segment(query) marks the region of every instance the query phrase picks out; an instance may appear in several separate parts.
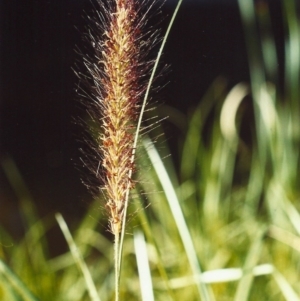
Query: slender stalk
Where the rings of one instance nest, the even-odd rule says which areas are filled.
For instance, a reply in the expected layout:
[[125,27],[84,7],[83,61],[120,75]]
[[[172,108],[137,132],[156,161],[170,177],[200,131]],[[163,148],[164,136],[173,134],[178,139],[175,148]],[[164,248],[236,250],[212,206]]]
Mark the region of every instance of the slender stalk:
[[119,256],[120,241],[120,239],[119,241],[120,235],[119,233],[115,233],[114,251],[114,256],[115,256],[114,260],[115,264],[115,301],[119,301],[119,293],[120,275]]

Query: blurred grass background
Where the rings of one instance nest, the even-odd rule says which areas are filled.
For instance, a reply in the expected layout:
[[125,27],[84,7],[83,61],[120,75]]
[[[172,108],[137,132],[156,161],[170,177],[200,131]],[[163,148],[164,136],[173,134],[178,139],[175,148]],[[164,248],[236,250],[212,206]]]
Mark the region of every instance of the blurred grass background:
[[[300,33],[299,6],[295,0],[280,1],[282,19],[274,19],[268,1],[239,0],[238,4],[247,52],[250,80],[230,85],[230,78],[218,77],[209,87],[197,106],[190,109],[186,114],[174,107],[162,106],[153,114],[163,118],[169,114],[169,119],[150,133],[151,137],[144,136],[138,156],[138,182],[132,196],[127,235],[124,247],[123,266],[121,278],[121,300],[232,300],[236,301],[257,300],[281,300],[300,301],[300,269],[299,156],[300,144],[299,101]],[[94,284],[101,300],[113,300],[113,246],[107,231],[105,216],[101,212],[101,199],[92,203],[84,216],[71,224],[71,232],[74,242],[70,238],[62,217],[58,216],[60,228],[53,214],[41,218],[34,205],[35,201],[14,161],[6,157],[2,162],[2,170],[18,199],[18,210],[24,229],[24,235],[17,237],[1,226],[0,253],[0,300],[100,300],[92,294]],[[281,38],[273,32],[274,22],[280,22],[283,33]],[[170,139],[168,135],[175,128],[178,135]],[[61,249],[54,255],[48,249]],[[48,233],[52,233],[50,243]]]

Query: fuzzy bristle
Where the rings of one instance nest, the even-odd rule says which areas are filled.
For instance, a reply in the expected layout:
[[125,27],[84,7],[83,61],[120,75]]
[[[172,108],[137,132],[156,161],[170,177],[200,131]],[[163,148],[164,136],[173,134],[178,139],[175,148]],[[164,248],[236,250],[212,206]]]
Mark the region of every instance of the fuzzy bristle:
[[94,83],[94,95],[97,103],[96,107],[100,112],[96,116],[101,114],[102,132],[98,137],[97,151],[102,155],[102,179],[104,183],[103,188],[106,194],[106,207],[109,213],[111,231],[115,234],[120,233],[124,214],[124,206],[128,192],[132,185],[131,177],[134,166],[132,160],[134,137],[136,128],[135,124],[139,111],[139,104],[143,89],[140,81],[147,66],[143,59],[143,48],[142,23],[136,8],[137,2],[133,0],[111,0],[105,12],[106,18],[102,25],[103,31],[101,35],[91,37],[94,45],[96,62],[88,62],[87,66]]

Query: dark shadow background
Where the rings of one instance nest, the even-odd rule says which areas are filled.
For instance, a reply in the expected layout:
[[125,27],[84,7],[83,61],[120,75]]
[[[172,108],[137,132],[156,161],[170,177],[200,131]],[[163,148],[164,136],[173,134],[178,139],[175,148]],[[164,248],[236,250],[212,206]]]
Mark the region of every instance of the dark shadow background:
[[[89,0],[8,0],[1,3],[1,108],[1,161],[8,157],[13,159],[25,181],[36,203],[40,216],[59,211],[65,216],[78,219],[84,212],[91,200],[91,196],[79,179],[86,173],[80,166],[80,143],[81,129],[72,123],[72,119],[84,114],[75,91],[77,80],[71,68],[78,57],[74,50],[76,44],[81,48],[84,44],[81,37],[86,21],[82,16],[91,10],[92,6]],[[156,96],[167,104],[176,108],[185,113],[192,107],[197,104],[213,80],[220,75],[227,78],[229,88],[239,81],[249,80],[246,53],[242,27],[236,0],[206,0],[184,0],[164,52],[163,64],[168,64],[170,68],[164,79],[170,83]],[[21,233],[15,218],[17,197],[1,170],[0,211],[0,223],[9,227],[17,234]],[[164,18],[160,26],[163,34],[177,2],[168,0],[163,8],[162,14]],[[272,1],[272,8],[275,18],[281,18],[279,1]]]

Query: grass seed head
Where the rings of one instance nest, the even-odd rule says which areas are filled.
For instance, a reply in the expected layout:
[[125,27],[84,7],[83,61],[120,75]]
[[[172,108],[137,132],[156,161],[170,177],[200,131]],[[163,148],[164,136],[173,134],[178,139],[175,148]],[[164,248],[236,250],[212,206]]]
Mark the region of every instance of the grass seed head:
[[140,101],[145,89],[145,74],[150,68],[152,64],[146,61],[145,57],[151,44],[149,37],[154,35],[144,33],[143,27],[147,19],[141,8],[142,2],[135,0],[109,0],[107,6],[98,1],[104,14],[98,14],[99,20],[93,20],[97,28],[89,33],[89,38],[94,48],[94,56],[90,58],[85,58],[85,64],[92,80],[92,95],[94,103],[89,112],[97,124],[101,119],[101,130],[96,136],[97,145],[93,148],[101,159],[101,173],[98,168],[92,168],[98,178],[104,183],[102,187],[106,196],[106,207],[109,213],[110,229],[115,235],[121,231],[125,204],[128,192],[132,187],[132,174],[134,169],[133,152],[134,137],[136,128],[135,123],[139,115]]

